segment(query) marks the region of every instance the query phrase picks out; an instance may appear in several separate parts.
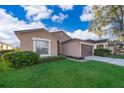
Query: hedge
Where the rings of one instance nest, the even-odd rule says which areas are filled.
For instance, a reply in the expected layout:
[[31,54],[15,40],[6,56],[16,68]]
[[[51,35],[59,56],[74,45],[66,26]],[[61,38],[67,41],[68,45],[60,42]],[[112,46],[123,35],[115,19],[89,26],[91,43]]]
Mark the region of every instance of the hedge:
[[31,51],[16,51],[12,52],[9,52],[2,55],[2,58],[3,60],[8,62],[12,64],[12,67],[19,68],[26,66],[32,65],[38,63],[39,62],[39,58],[40,58],[39,54],[36,53]]
[[57,61],[66,59],[66,57],[61,55],[57,56],[42,57],[40,59],[40,63],[45,63],[52,62],[56,62]]
[[103,56],[103,57],[111,54],[112,51],[108,49],[98,48],[100,49],[95,49],[94,51],[94,55],[99,56]]
[[61,60],[66,59],[66,57],[61,55],[57,56],[53,56],[43,57],[39,57],[41,56],[37,53],[30,51],[12,51],[14,52],[9,52],[2,55],[2,58],[3,62],[7,62],[12,65],[10,66],[16,68],[21,68],[27,66],[29,66],[35,64],[42,63],[55,62]]
[[6,53],[16,51],[14,50],[0,50],[0,56]]

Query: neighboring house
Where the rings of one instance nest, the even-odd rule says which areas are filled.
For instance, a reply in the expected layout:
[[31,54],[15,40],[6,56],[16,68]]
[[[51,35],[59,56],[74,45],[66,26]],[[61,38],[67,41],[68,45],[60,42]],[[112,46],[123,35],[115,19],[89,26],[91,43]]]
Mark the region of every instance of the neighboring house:
[[1,42],[0,43],[0,51],[5,50],[13,50],[15,48],[10,45],[2,42]]
[[96,49],[97,48],[108,48],[108,39],[96,40],[92,40],[88,39],[90,40],[85,40],[95,44],[94,48]]
[[113,54],[121,55],[122,54],[123,56],[124,52],[124,42],[112,41],[110,43],[109,41],[109,45],[112,49],[113,47]]
[[112,54],[114,54],[114,50],[115,52],[114,47],[115,46],[110,45],[110,41],[107,39],[103,39],[101,40],[85,40],[87,41],[95,43],[94,44],[94,49],[103,48],[104,48],[108,49],[112,51]]
[[38,53],[42,56],[52,56],[56,55],[61,54],[72,57],[78,58],[82,58],[86,56],[93,55],[94,53],[94,49],[99,48],[107,48],[108,46],[108,41],[107,39],[103,40],[96,40],[98,41],[90,40],[73,39],[72,38],[68,36],[65,32],[61,31],[53,32],[46,31],[48,30],[42,28],[38,29],[33,29],[17,31],[15,32],[20,41],[21,45],[21,49],[24,50],[28,51],[28,50],[37,52]]

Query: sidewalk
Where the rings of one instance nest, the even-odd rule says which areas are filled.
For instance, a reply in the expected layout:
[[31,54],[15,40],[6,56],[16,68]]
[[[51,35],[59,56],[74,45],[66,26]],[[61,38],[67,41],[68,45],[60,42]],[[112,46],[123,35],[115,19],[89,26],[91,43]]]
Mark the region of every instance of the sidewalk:
[[87,60],[94,60],[98,61],[103,62],[114,64],[122,66],[124,66],[124,59],[110,58],[106,57],[92,56],[88,56],[84,58]]

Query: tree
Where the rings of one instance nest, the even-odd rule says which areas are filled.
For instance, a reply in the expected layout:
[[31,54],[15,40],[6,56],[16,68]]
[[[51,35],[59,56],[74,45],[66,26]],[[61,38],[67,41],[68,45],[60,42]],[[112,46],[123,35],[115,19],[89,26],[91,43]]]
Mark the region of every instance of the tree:
[[123,28],[124,24],[124,6],[120,5],[108,5],[106,6],[93,6],[93,10],[92,11],[93,15],[93,19],[91,23],[91,26],[89,31],[95,32],[101,39],[102,34],[103,35],[109,34],[112,35],[116,35],[116,37],[117,37],[119,41],[124,41],[124,26]]

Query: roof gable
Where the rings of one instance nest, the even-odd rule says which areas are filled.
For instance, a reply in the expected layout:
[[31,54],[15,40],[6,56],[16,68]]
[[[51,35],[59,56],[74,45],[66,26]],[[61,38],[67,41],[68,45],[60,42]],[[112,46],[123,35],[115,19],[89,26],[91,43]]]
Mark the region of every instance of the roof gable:
[[57,38],[53,35],[47,30],[43,28],[39,28],[37,29],[31,29],[23,30],[15,31],[15,32],[18,37],[18,34],[23,33],[29,33],[39,31],[43,31],[47,33],[53,37],[58,40],[58,38]]
[[104,43],[108,41],[108,39],[97,40],[93,40],[89,39],[84,41],[88,41],[92,43]]
[[52,34],[56,37],[62,42],[66,41],[70,39],[71,39],[71,37],[67,35],[64,31],[58,31],[54,32],[51,32],[51,34]]

